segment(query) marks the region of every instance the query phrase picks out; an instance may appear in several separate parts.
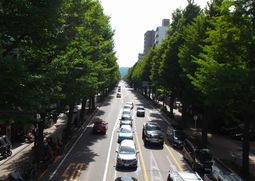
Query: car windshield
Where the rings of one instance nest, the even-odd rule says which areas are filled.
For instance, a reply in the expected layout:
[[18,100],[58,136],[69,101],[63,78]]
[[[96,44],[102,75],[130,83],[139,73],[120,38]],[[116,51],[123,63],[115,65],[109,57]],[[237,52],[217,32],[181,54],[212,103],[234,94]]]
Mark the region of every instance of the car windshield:
[[159,126],[155,125],[148,125],[147,128],[148,131],[152,131],[161,130]]
[[135,154],[135,149],[131,147],[127,146],[121,146],[119,152],[121,154]]
[[141,107],[138,107],[137,110],[142,111],[145,109]]
[[120,131],[122,133],[131,133],[132,132],[131,129],[125,128],[121,128]]

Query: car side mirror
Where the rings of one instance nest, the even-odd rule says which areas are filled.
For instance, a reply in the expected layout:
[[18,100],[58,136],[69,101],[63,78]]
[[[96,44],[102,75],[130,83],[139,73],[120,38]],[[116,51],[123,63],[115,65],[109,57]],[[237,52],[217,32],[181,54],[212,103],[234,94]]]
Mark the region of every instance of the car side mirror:
[[138,151],[135,153],[138,154],[140,152]]
[[118,150],[114,151],[117,153],[118,153]]

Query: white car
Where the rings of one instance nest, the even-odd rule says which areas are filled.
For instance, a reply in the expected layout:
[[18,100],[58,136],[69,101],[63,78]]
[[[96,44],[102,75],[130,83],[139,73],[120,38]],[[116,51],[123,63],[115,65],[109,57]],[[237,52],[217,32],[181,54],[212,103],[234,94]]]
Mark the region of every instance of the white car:
[[135,144],[133,140],[126,140],[128,139],[124,140],[120,143],[118,150],[116,150],[117,154],[117,159],[116,168],[123,167],[131,167],[136,169],[137,168],[138,158],[137,156],[138,152],[136,149]]
[[174,181],[178,180],[182,181],[180,180],[189,181],[203,181],[203,179],[195,172],[196,173],[181,171],[169,171],[169,175],[168,176],[167,181]]
[[124,140],[126,139],[133,140],[133,131],[130,125],[122,125],[119,130],[118,133],[118,143],[119,143]]

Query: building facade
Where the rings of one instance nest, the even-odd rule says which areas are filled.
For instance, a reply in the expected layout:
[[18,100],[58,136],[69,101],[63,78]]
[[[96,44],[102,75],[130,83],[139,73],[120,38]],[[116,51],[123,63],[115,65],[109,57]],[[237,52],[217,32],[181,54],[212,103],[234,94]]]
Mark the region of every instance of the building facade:
[[170,23],[170,20],[168,19],[163,19],[162,21],[162,25],[158,27],[157,28],[155,32],[155,38],[154,43],[156,46],[160,44],[164,38],[166,36],[168,27]]
[[145,55],[150,49],[154,44],[155,38],[155,31],[153,30],[149,30],[151,31],[147,31],[144,35],[144,50],[143,54]]

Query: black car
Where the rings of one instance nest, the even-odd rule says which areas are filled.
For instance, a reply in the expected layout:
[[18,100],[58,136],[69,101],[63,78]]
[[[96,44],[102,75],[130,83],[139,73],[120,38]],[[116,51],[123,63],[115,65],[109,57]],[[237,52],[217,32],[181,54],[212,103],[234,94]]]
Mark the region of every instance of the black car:
[[145,110],[144,106],[138,106],[137,108],[137,112],[136,113],[137,117],[145,117]]
[[184,131],[180,128],[169,128],[167,131],[167,139],[172,146],[178,149],[181,149],[183,145],[183,141],[187,138],[187,136]]
[[145,146],[152,143],[159,144],[163,149],[164,141],[164,136],[162,131],[161,128],[158,123],[154,122],[148,122],[143,125],[142,138],[144,142]]
[[194,171],[199,172],[207,173],[211,173],[212,169],[213,161],[212,154],[211,154],[209,149],[193,140],[185,139],[184,141],[182,153],[183,154],[183,158],[189,163]]

